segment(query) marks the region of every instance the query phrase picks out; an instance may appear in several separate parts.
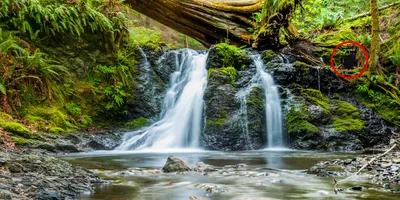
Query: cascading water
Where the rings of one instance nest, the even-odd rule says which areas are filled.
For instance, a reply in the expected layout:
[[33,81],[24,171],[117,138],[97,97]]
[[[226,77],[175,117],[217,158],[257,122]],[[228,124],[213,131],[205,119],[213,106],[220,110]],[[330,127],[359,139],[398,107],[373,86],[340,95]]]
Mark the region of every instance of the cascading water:
[[265,71],[265,66],[259,54],[251,56],[257,69],[256,74],[252,79],[249,85],[245,88],[241,90],[237,93],[236,98],[241,101],[244,98],[249,95],[249,94],[254,87],[263,88],[265,95],[265,110],[267,143],[267,148],[278,148],[284,146],[283,138],[282,125],[282,115],[280,97],[277,85],[275,85],[273,78],[270,74]]
[[190,49],[185,49],[175,52],[177,60],[175,70],[170,78],[170,85],[164,97],[163,110],[161,114],[161,119],[157,122],[149,126],[133,132],[125,134],[123,143],[115,150],[158,150],[180,148],[198,148],[200,135],[202,126],[203,98],[204,91],[207,85],[207,78],[206,61],[209,54],[202,54]]

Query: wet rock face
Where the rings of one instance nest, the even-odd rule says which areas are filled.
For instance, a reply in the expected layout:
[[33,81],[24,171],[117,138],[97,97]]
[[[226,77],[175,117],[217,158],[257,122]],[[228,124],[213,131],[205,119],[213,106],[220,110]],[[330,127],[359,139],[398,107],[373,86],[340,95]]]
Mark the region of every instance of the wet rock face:
[[155,52],[153,50],[144,48],[140,53],[140,51],[136,53],[139,57],[136,59],[141,61],[137,66],[137,72],[132,80],[131,84],[134,89],[134,94],[131,99],[128,100],[125,107],[128,112],[128,117],[123,120],[131,121],[140,117],[150,118],[158,115],[161,111],[161,107],[164,93],[169,80],[169,76],[174,69],[175,65],[171,65],[175,58],[173,57],[166,57],[162,58],[164,51],[162,50]]
[[0,152],[0,163],[2,163],[0,169],[0,179],[1,181],[0,194],[5,194],[11,199],[60,199],[73,198],[80,193],[93,191],[91,184],[97,183],[101,182],[100,178],[96,175],[88,170],[79,167],[75,167],[66,162],[53,157],[17,154]]
[[[280,55],[268,59],[271,61],[267,64],[267,69],[273,76],[276,82],[282,87],[281,94],[283,101],[285,128],[288,135],[288,142],[290,147],[298,149],[317,149],[347,151],[353,151],[360,150],[378,145],[387,145],[391,135],[396,129],[376,113],[361,104],[352,88],[354,87],[337,77],[329,68],[322,68],[310,66],[304,63],[296,62],[291,63]],[[287,62],[284,64],[279,64],[279,62]]]
[[191,170],[183,161],[176,157],[172,156],[171,156],[167,159],[166,163],[162,169],[163,171],[168,173],[169,172],[176,172],[191,171]]
[[[266,142],[265,130],[264,97],[262,90],[256,88],[247,96],[240,98],[236,94],[246,88],[255,74],[256,70],[255,66],[251,64],[250,57],[243,51],[235,52],[229,47],[223,46],[224,52],[214,47],[210,50],[208,60],[208,85],[205,91],[204,98],[206,109],[204,115],[206,123],[202,135],[202,144],[209,149],[229,151],[236,150],[259,149],[265,146]],[[227,67],[226,55],[235,55],[240,53],[240,58],[232,57]],[[248,123],[248,128],[245,127]]]

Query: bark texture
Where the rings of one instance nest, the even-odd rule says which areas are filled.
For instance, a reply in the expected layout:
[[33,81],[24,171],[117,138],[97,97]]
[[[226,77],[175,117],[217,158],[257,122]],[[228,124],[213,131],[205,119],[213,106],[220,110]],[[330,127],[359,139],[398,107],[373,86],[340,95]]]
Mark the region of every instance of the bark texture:
[[380,30],[379,19],[379,15],[378,0],[371,0],[370,4],[371,10],[372,31],[371,43],[370,56],[370,74],[376,72],[378,63],[379,42],[379,34]]
[[[207,46],[223,41],[225,39],[229,39],[232,44],[252,46],[254,35],[248,30],[257,26],[251,19],[252,13],[263,10],[264,0],[127,0],[126,2],[135,10],[152,18],[167,26],[196,39]],[[267,44],[271,44],[275,43],[279,37],[277,37],[280,27],[289,27],[289,16],[291,11],[300,0],[283,0],[279,3],[281,9],[279,13],[270,17],[269,21],[274,22],[268,32],[259,37],[257,43]]]

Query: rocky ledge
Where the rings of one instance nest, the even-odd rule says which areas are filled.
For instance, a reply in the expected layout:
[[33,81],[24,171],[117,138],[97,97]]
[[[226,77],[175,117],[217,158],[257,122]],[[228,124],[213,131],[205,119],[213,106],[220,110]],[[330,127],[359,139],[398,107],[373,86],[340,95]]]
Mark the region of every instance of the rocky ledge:
[[76,167],[66,162],[53,157],[0,152],[0,197],[6,199],[62,199],[73,198],[78,194],[93,191],[92,184],[101,183],[106,183],[92,172],[86,169],[80,167]]
[[[366,167],[362,172],[367,174],[371,182],[382,185],[386,188],[400,184],[400,152],[391,152],[375,160]],[[330,177],[351,176],[359,170],[378,155],[366,155],[358,157],[342,160],[336,159],[338,160],[325,161],[318,163],[310,168],[308,171],[309,174],[315,174],[322,177]],[[400,192],[399,190],[391,190],[395,193]]]

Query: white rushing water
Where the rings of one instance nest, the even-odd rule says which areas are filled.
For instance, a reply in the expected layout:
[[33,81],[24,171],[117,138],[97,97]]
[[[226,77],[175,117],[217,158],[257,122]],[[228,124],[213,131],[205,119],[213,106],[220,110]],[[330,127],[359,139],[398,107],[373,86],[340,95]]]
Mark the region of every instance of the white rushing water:
[[190,49],[184,49],[179,51],[175,51],[176,63],[175,70],[170,77],[170,85],[166,92],[164,99],[163,108],[159,121],[149,126],[133,132],[125,134],[123,143],[115,149],[116,151],[127,150],[160,151],[169,149],[190,148],[199,148],[199,143],[202,126],[203,98],[204,91],[207,85],[207,77],[206,62],[208,54],[202,54]]
[[[282,114],[280,98],[278,87],[274,82],[273,78],[270,74],[266,72],[264,64],[261,57],[259,54],[251,56],[255,64],[257,69],[256,74],[252,79],[251,83],[248,87],[243,89],[237,93],[236,98],[242,101],[251,92],[254,87],[261,88],[264,90],[265,96],[265,108],[266,126],[267,144],[267,148],[284,148],[282,125]],[[245,134],[248,134],[248,131],[245,131]],[[247,118],[245,122],[247,124]],[[241,107],[243,106],[241,103]]]
[[262,83],[262,86],[265,92],[265,97],[266,119],[268,148],[278,148],[284,146],[283,142],[282,121],[282,113],[281,106],[280,97],[277,85],[275,85],[273,77],[265,71],[265,66],[262,60],[260,55],[256,55],[254,61],[256,65],[257,69],[257,73],[259,76]]

